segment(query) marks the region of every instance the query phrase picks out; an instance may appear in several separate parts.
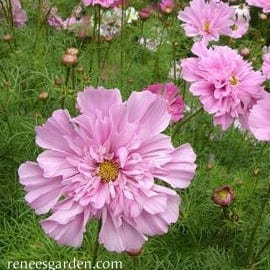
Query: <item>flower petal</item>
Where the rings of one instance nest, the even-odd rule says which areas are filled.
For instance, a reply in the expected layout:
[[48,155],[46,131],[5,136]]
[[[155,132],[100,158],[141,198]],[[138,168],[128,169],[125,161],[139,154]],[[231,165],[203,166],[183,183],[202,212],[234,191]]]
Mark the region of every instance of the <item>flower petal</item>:
[[18,172],[21,184],[25,185],[25,190],[27,194],[25,198],[29,205],[34,209],[37,214],[44,214],[48,212],[52,208],[53,208],[56,203],[62,194],[61,193],[62,186],[60,177],[50,178],[45,178],[43,175],[43,171],[36,162],[26,162],[20,166]]

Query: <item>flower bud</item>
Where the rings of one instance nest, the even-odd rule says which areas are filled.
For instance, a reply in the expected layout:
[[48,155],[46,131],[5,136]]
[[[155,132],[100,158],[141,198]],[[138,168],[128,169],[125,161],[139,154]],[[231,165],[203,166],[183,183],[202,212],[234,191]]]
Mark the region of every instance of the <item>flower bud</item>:
[[78,66],[77,69],[76,69],[78,73],[83,73],[84,71],[84,70],[83,66]]
[[267,15],[263,13],[261,13],[260,15],[259,13],[259,18],[262,20],[267,20]]
[[142,247],[141,249],[137,250],[133,250],[127,251],[127,254],[131,256],[137,256],[141,254],[143,249]]
[[2,38],[4,42],[10,42],[12,38],[13,37],[9,34],[4,34]]
[[66,50],[66,54],[74,55],[78,56],[79,52],[80,51],[76,48],[70,47],[72,48],[67,48]]
[[62,82],[62,80],[60,78],[56,77],[54,82],[56,86],[61,86]]
[[248,56],[250,53],[250,49],[246,47],[240,50],[240,55],[244,57]]
[[152,14],[151,9],[146,7],[146,8],[141,9],[139,12],[139,17],[143,20],[148,20],[151,16]]
[[233,202],[235,195],[234,197],[234,193],[231,187],[229,186],[222,186],[224,187],[217,188],[214,190],[212,198],[215,204],[222,206],[228,206]]
[[76,55],[66,54],[64,55],[63,55],[62,59],[62,63],[66,66],[74,66],[78,63],[78,59]]
[[44,100],[46,100],[48,97],[48,92],[44,91],[43,91],[39,93],[39,99]]

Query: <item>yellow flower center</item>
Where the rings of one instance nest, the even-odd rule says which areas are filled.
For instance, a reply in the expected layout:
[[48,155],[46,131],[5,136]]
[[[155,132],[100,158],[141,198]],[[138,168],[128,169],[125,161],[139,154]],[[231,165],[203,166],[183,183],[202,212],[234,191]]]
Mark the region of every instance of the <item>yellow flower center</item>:
[[237,85],[238,81],[238,79],[234,76],[233,75],[230,79],[231,86],[232,85]]
[[239,27],[235,24],[230,28],[234,31],[236,31],[238,28]]
[[99,164],[99,170],[98,175],[101,179],[103,182],[108,183],[111,181],[115,181],[117,179],[119,172],[119,168],[117,164],[113,161],[111,161],[105,160],[104,162]]
[[203,31],[207,33],[210,33],[210,23],[209,22],[205,22],[203,25]]

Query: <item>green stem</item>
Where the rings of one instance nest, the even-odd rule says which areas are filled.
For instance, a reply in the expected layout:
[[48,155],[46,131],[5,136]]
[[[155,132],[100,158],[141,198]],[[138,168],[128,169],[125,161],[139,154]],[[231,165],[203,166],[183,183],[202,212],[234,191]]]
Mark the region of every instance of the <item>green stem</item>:
[[0,105],[1,105],[3,111],[6,118],[8,129],[10,137],[12,135],[12,131],[11,124],[9,119],[9,115],[7,111],[6,107],[2,101],[0,101]]
[[105,55],[101,68],[100,72],[101,74],[104,69],[106,64],[106,62],[107,58],[108,60],[109,53],[111,46],[112,42],[110,41],[108,45],[107,49],[105,53]]
[[101,5],[98,5],[98,33],[97,37],[98,37],[97,43],[97,47],[98,53],[97,51],[98,63],[98,82],[96,83],[99,83],[99,81],[101,74],[101,38],[100,34],[101,28]]
[[10,15],[9,13],[10,17],[10,24],[13,30],[14,30],[14,23],[13,12],[11,0],[8,0],[8,8]]
[[72,85],[72,89],[75,90],[76,86],[75,70],[74,66],[73,65],[71,72],[72,74],[71,73]]
[[66,77],[65,82],[64,88],[62,92],[61,104],[61,108],[64,109],[65,105],[66,91],[68,87],[68,82],[69,80],[71,67],[67,67]]
[[224,206],[222,207],[223,211],[223,214],[224,220],[227,220],[229,216],[228,213],[228,206]]
[[121,24],[120,41],[120,71],[121,69],[120,76],[120,89],[122,89],[123,83],[123,75],[124,51],[124,39],[123,41],[124,36],[125,18],[125,8],[124,10],[125,4],[125,0],[122,0],[121,20]]
[[261,208],[261,210],[256,222],[252,230],[252,231],[249,242],[246,255],[246,261],[248,265],[252,265],[253,264],[253,260],[252,251],[253,244],[257,230],[262,220],[263,214],[266,207],[269,199],[270,189],[270,185],[269,183],[268,188],[266,195],[266,198],[265,198]]
[[95,267],[98,256],[99,242],[98,244],[99,234],[101,229],[102,223],[101,218],[98,222],[98,226],[96,238],[94,249],[93,251],[92,262],[93,267]]
[[191,114],[188,116],[183,120],[179,122],[178,123],[175,127],[171,137],[172,139],[173,140],[181,127],[182,127],[197,115],[201,112],[203,111],[203,107],[201,107],[197,110],[192,114]]

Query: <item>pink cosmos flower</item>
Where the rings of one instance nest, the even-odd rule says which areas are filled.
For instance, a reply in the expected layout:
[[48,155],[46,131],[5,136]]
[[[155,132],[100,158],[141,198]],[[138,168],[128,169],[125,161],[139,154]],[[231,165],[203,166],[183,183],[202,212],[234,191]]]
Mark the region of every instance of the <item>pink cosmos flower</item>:
[[119,6],[121,1],[117,0],[82,0],[83,4],[86,6],[95,5],[99,5],[105,8]]
[[172,122],[176,122],[183,118],[184,116],[184,102],[182,98],[179,94],[179,90],[175,84],[171,83],[167,83],[163,84],[161,83],[159,84],[154,84],[146,87],[144,90],[147,90],[164,98],[167,104],[167,108],[168,112],[171,116],[171,120]]
[[234,9],[226,3],[222,2],[218,3],[213,0],[208,1],[202,0],[194,0],[190,2],[190,6],[185,8],[184,11],[180,11],[178,15],[178,19],[184,22],[182,25],[185,31],[185,34],[189,37],[201,37],[205,41],[209,41],[213,40],[215,41],[219,40],[220,35],[231,35],[231,27],[233,24]]
[[26,13],[22,8],[21,2],[18,0],[11,0],[12,10],[14,25],[17,27],[23,27],[25,26],[28,19]]
[[174,0],[163,0],[159,3],[159,7],[162,12],[169,14],[172,12],[175,7],[175,5]]
[[214,46],[209,49],[202,43],[195,43],[192,50],[194,54],[198,56],[185,59],[181,61],[182,75],[184,79],[191,83],[190,91],[196,96],[199,96],[205,110],[209,113],[214,115],[214,125],[220,125],[224,131],[231,125],[234,119],[239,119],[243,128],[247,128],[247,120],[250,110],[257,101],[263,97],[263,86],[264,79],[261,73],[253,70],[251,63],[246,62],[236,51],[226,46]]
[[230,35],[229,36],[236,39],[243,37],[244,34],[246,34],[249,28],[249,23],[248,21],[240,20],[235,20],[233,25],[231,29],[232,29],[232,31]]
[[49,13],[48,18],[47,20],[49,25],[59,30],[63,28],[64,24],[64,21],[63,20],[59,15],[57,11],[57,8],[56,7],[52,7],[51,10],[47,10],[46,14],[48,11]]
[[270,52],[266,52],[268,53],[264,54],[263,59],[262,72],[266,77],[269,81],[270,77]]
[[261,8],[263,8],[263,12],[268,13],[270,12],[270,1],[268,0],[246,0],[246,1],[249,5],[254,6]]
[[123,103],[118,89],[109,90],[102,88],[95,89],[90,87],[78,95],[78,107],[81,113],[78,117],[72,118],[66,110],[56,110],[44,125],[36,128],[36,143],[46,150],[38,156],[37,162],[27,162],[21,165],[19,169],[20,182],[25,186],[26,200],[37,214],[44,214],[51,211],[51,215],[41,222],[42,229],[60,244],[77,247],[81,245],[87,222],[93,218],[102,219],[102,225],[99,237],[99,243],[103,244],[108,250],[118,252],[140,250],[148,236],[167,233],[169,224],[178,221],[180,198],[174,190],[160,185],[155,182],[156,177],[176,188],[186,188],[194,176],[196,167],[195,162],[196,155],[188,143],[174,149],[169,137],[160,133],[168,126],[170,119],[164,99],[148,91],[133,92],[127,101]]
[[263,98],[263,99],[259,100],[256,105],[252,108],[249,119],[249,128],[250,130],[258,140],[266,141],[270,141],[270,117],[269,119],[270,113],[270,94],[266,92]]
[[248,31],[250,18],[249,7],[244,4],[242,4],[240,5],[232,6],[235,12],[235,14],[233,20],[234,23],[233,24],[231,27],[232,31],[230,35],[229,36],[233,38],[240,38]]

